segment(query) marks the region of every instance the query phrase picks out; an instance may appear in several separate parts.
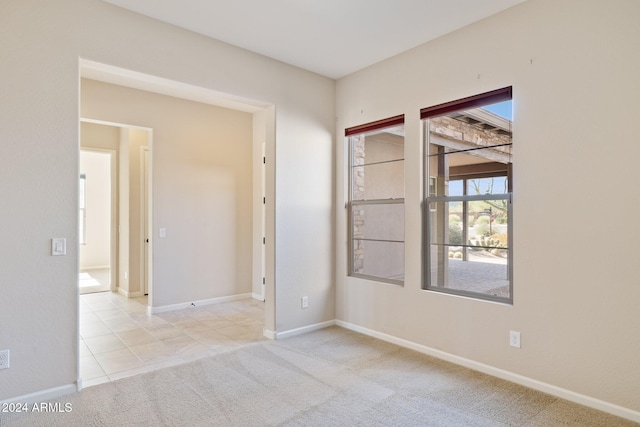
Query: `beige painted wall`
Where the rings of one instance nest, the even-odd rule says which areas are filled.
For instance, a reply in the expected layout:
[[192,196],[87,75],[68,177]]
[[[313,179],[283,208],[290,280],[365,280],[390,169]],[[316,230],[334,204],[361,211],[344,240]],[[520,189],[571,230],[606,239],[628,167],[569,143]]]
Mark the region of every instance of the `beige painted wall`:
[[[79,118],[79,58],[84,58],[273,105],[267,151],[272,161],[268,166],[268,237],[270,245],[266,310],[267,328],[282,331],[334,319],[333,200],[333,135],[335,127],[335,81],[95,0],[7,0],[0,2],[0,41],[2,95],[0,103],[0,171],[0,193],[3,197],[0,222],[6,226],[5,238],[13,244],[0,247],[2,296],[0,300],[0,349],[11,349],[11,368],[0,371],[0,400],[51,390],[58,392],[73,390],[78,374],[78,258],[77,229]],[[155,224],[167,226],[167,239],[155,249],[156,285],[164,282],[166,289],[153,304],[180,302],[185,295],[181,270],[197,269],[209,276],[201,258],[171,257],[182,249],[191,250],[188,241],[194,237],[196,227],[187,225],[189,211],[180,216],[175,207],[183,200],[175,194],[188,188],[183,178],[175,182],[157,172],[153,183],[171,189],[163,192],[154,186]],[[154,163],[176,155],[170,175],[184,173],[191,156],[168,144],[153,152]],[[50,257],[51,237],[68,237],[67,257]],[[188,290],[189,298],[200,298],[208,292],[201,284]],[[300,310],[301,295],[309,295],[310,309]],[[213,178],[196,168],[199,177],[211,184]],[[221,172],[219,178],[232,179]]]
[[[405,161],[406,278],[404,288],[346,277],[346,158],[342,140],[336,158],[338,169],[336,208],[337,319],[400,338],[599,400],[624,408],[640,420],[640,402],[638,398],[640,330],[637,326],[640,270],[636,248],[640,235],[632,215],[640,206],[636,181],[632,177],[640,151],[634,123],[640,103],[640,57],[635,53],[640,36],[640,2],[625,0],[604,3],[598,0],[530,0],[514,8],[337,81],[337,135],[344,135],[344,128],[404,113],[406,118]],[[421,290],[421,212],[423,152],[419,109],[510,85],[514,86],[514,109],[514,305],[504,305]],[[510,348],[508,338],[510,329],[522,332],[522,349]]]
[[118,127],[102,124],[87,122],[81,122],[81,132],[80,130],[81,139],[80,143],[82,148],[117,151],[119,147],[119,140],[120,136]]

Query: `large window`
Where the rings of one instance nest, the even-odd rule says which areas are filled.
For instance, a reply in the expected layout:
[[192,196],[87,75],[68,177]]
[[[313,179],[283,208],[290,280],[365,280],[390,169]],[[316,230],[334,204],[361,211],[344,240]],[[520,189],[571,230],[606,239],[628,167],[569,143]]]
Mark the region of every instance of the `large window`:
[[512,140],[511,87],[424,109],[420,112],[424,127],[426,160],[425,189],[425,289],[509,303],[513,302],[512,265]]
[[348,138],[349,148],[349,167],[350,181],[348,211],[349,223],[349,275],[402,285],[404,278],[404,116],[397,116],[392,118],[348,129],[344,132]]

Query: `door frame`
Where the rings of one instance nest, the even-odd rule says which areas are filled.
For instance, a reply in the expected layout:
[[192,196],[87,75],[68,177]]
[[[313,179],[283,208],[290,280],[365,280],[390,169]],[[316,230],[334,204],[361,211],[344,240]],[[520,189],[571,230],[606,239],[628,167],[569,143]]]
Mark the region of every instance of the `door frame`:
[[266,141],[261,143],[262,162],[261,163],[261,195],[262,203],[260,204],[261,208],[260,220],[261,228],[260,233],[262,237],[262,242],[260,254],[261,272],[261,301],[265,302],[266,294],[266,220],[266,145]]
[[151,155],[152,132],[148,131],[149,136],[148,145],[140,147],[140,182],[141,210],[140,208],[141,239],[143,243],[141,247],[142,273],[141,292],[145,295],[149,295],[151,291],[152,277],[152,241],[153,237],[152,218],[151,190],[152,186],[151,171]]

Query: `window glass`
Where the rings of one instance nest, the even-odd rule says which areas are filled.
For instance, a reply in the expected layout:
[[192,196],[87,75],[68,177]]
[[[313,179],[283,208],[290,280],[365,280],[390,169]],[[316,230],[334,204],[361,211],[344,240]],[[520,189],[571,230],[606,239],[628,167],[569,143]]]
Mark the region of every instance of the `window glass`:
[[[361,256],[354,257],[354,275],[375,279],[379,281],[394,283],[402,283],[404,276],[404,243],[362,239],[364,240],[355,240],[355,252]],[[381,260],[384,262],[372,262],[372,260]]]
[[508,193],[507,178],[506,176],[494,176],[496,177],[487,178],[467,179],[467,194],[473,194],[477,195],[484,194],[504,194]]
[[438,106],[423,110],[426,162],[425,188],[426,208],[425,289],[505,302],[513,302],[511,232],[512,216],[511,212],[512,138],[511,89],[488,94],[486,103],[481,95],[459,101],[460,110],[456,109],[456,102],[444,104],[440,115]]
[[448,186],[448,195],[453,196],[461,196],[465,194],[464,191],[464,181],[460,180],[452,180],[454,181],[449,181]]
[[349,254],[349,275],[397,284],[401,284],[404,278],[404,125],[395,123],[391,126],[382,126],[360,133],[347,131],[350,154],[349,172],[350,176],[350,197],[348,206],[350,243]]
[[361,204],[353,209],[353,216],[358,219],[357,223],[354,221],[353,237],[359,239],[378,240],[382,240],[402,242],[404,239],[404,204],[400,203],[391,203],[389,204],[379,203],[373,204]]

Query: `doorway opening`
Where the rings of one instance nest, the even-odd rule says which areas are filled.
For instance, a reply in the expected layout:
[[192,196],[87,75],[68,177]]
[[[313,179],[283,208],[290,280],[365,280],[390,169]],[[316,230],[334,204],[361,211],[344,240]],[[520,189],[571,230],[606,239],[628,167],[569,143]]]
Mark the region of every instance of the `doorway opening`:
[[113,225],[114,217],[113,200],[115,157],[115,152],[110,150],[83,149],[80,152],[79,203],[79,238],[80,242],[79,261],[79,290],[80,294],[108,291],[112,290],[113,282],[112,278],[114,254],[114,229]]
[[[173,271],[166,271],[161,261],[152,266],[154,243],[165,243],[154,239],[171,238],[185,234],[174,234],[175,226],[166,233],[165,223],[160,221],[167,206],[160,202],[166,197],[164,192],[159,192],[157,212],[158,221],[153,227],[150,195],[163,187],[159,185],[152,191],[152,178],[144,181],[143,177],[155,173],[162,185],[165,172],[162,160],[165,153],[159,134],[156,160],[162,173],[156,174],[151,160],[154,156],[150,143],[147,150],[135,148],[137,155],[133,156],[134,150],[119,150],[116,159],[118,163],[117,204],[117,253],[114,260],[118,270],[113,275],[118,294],[106,293],[84,296],[80,300],[80,379],[94,380],[122,372],[109,372],[111,352],[119,358],[126,354],[135,365],[149,355],[134,342],[128,342],[129,335],[168,311],[179,310],[183,304],[168,304],[162,298],[166,295],[165,278]],[[231,297],[243,296],[247,300],[224,302],[241,311],[249,311],[258,318],[241,325],[244,329],[255,325],[255,331],[247,332],[251,339],[260,339],[274,328],[274,219],[274,211],[275,107],[269,104],[250,104],[236,97],[224,100],[225,95],[212,91],[87,61],[81,59],[81,81],[96,92],[99,84],[112,84],[223,107],[253,114],[252,122],[245,122],[253,128],[244,128],[252,133],[252,144],[246,152],[253,157],[253,173],[243,173],[245,187],[252,179],[251,193],[242,192],[253,196],[253,209],[248,209],[249,200],[239,212],[252,213],[252,228],[243,227],[242,232],[247,236],[246,230],[252,229],[252,246],[245,239],[243,248],[252,248],[253,256],[241,256],[235,260],[236,266],[249,261],[253,264],[251,274],[256,280],[252,280],[251,288]],[[106,117],[135,121],[118,110],[112,115],[92,110],[93,119],[81,119],[82,125],[104,125],[123,133],[142,129],[103,121]],[[140,171],[128,175],[129,181],[138,180],[137,184],[125,185],[122,178],[122,156],[125,151],[129,154],[129,165],[138,164]],[[128,224],[140,217],[148,218],[147,225],[140,225],[141,233],[137,248],[122,243],[126,233],[132,242],[138,235]],[[92,105],[91,91],[83,86],[81,98],[83,106]],[[200,348],[219,344],[200,339],[181,337],[186,340],[197,341],[193,346]],[[201,311],[208,316],[214,306],[201,307],[190,303],[188,311]],[[123,209],[123,199],[137,200],[139,210]],[[237,327],[228,331],[231,339],[240,338]],[[151,141],[151,129],[145,128],[148,140]],[[165,246],[157,245],[156,254],[161,253]],[[165,356],[154,352],[153,361]],[[247,268],[241,274],[248,281]],[[154,293],[153,272],[157,281]],[[140,298],[122,300],[123,296]],[[163,341],[162,337],[156,337],[152,341]],[[108,304],[100,299],[104,297],[108,298]],[[140,267],[138,272],[134,272],[134,266]],[[150,126],[154,121],[144,121]],[[203,297],[202,302],[207,303],[208,299]],[[87,372],[96,367],[96,372]]]
[[129,297],[136,297],[149,294],[151,287],[151,249],[149,245],[149,231],[151,226],[150,179],[151,129],[94,120],[81,119],[79,223],[80,249],[79,276],[80,294],[95,292],[114,291]]

